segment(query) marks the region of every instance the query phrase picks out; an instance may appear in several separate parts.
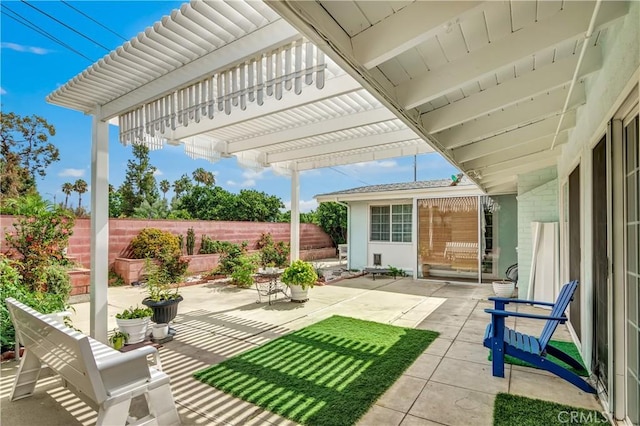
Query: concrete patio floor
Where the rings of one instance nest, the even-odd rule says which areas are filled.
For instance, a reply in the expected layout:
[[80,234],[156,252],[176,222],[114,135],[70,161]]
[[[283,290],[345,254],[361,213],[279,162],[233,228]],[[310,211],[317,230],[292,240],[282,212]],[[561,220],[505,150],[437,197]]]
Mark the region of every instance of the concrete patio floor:
[[[174,324],[177,334],[172,342],[166,343],[160,350],[163,369],[171,378],[172,389],[183,425],[264,425],[293,423],[254,405],[228,395],[194,379],[193,372],[224,360],[285,334],[336,314],[402,326],[439,331],[440,335],[360,421],[360,425],[491,425],[494,400],[497,393],[506,392],[596,410],[602,410],[596,399],[551,374],[535,369],[506,365],[505,379],[492,377],[488,352],[482,345],[482,337],[490,316],[483,311],[492,305],[485,299],[492,294],[490,286],[450,284],[408,279],[372,278],[365,276],[311,289],[309,302],[302,304],[280,301],[272,305],[256,303],[256,289],[241,289],[223,284],[203,284],[181,288],[183,300]],[[51,376],[41,381],[32,397],[13,402],[7,401],[17,366],[16,361],[2,362],[0,389],[0,423],[4,425],[66,425],[95,424],[96,413],[64,388]],[[140,302],[145,291],[137,287],[109,288],[109,328],[115,328],[115,313]],[[73,323],[78,328],[88,332],[89,303],[74,304]],[[527,333],[538,334],[543,324],[532,320],[510,319],[510,326]],[[557,340],[571,340],[566,326],[560,326],[553,338]],[[526,306],[525,311],[544,311]]]

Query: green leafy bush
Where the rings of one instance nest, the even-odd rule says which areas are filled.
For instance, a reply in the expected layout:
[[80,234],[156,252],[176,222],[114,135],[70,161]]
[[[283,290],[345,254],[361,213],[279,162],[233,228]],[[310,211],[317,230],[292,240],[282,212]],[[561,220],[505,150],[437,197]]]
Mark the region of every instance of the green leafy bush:
[[229,275],[236,269],[236,265],[240,263],[239,257],[247,253],[247,249],[248,243],[244,241],[241,245],[233,244],[227,247],[221,257],[219,262],[218,271],[220,273]]
[[44,314],[63,311],[67,309],[67,297],[61,294],[47,293],[36,291],[31,291],[21,283],[21,276],[10,260],[0,255],[0,299],[3,303],[0,303],[0,345],[2,351],[12,349],[15,345],[15,330],[10,318],[9,312],[4,300],[9,297],[12,297],[19,301]]
[[154,228],[145,228],[135,237],[131,241],[132,256],[136,259],[153,258],[158,259],[168,254],[173,254],[180,251],[180,246],[179,237],[169,232]]
[[202,236],[200,251],[199,249],[199,254],[208,254],[227,253],[239,245],[227,241],[223,241],[215,240],[205,235]]
[[271,266],[282,267],[287,263],[290,250],[289,246],[290,245],[282,241],[275,243],[270,233],[263,233],[257,243],[257,247],[260,251],[261,257],[261,266]]
[[171,282],[177,282],[181,280],[186,272],[189,261],[181,256],[179,237],[168,232],[153,228],[145,228],[132,240],[131,245],[133,258],[141,259],[146,258],[155,259],[159,261],[159,266],[170,281]]
[[22,277],[22,282],[32,291],[47,292],[48,267],[54,264],[69,265],[64,252],[68,245],[69,238],[73,232],[74,218],[67,210],[34,197],[6,200],[7,205],[16,205],[15,214],[20,215],[15,218],[13,225],[14,231],[7,233],[5,238],[9,246],[17,253],[20,260],[15,266]]
[[116,314],[116,319],[136,319],[150,317],[153,315],[153,311],[149,308],[143,308],[136,306],[135,308],[133,307],[126,309],[120,313]]
[[231,273],[232,283],[233,283],[240,287],[249,288],[253,283],[253,274],[255,274],[258,268],[259,257],[255,255],[249,255],[243,254],[238,257],[233,272]]
[[296,260],[288,267],[284,271],[281,277],[281,281],[287,285],[297,285],[301,286],[303,290],[307,288],[312,288],[317,281],[318,277],[312,264],[300,260]]
[[45,277],[47,288],[47,292],[62,296],[66,301],[69,297],[71,292],[71,280],[67,268],[58,264],[52,264],[45,268]]

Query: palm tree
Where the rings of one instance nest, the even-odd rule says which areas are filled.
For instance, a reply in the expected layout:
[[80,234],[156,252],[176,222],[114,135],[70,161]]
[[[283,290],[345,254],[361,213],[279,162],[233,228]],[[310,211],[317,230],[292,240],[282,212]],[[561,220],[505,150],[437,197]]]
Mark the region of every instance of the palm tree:
[[68,206],[68,200],[69,196],[73,191],[74,193],[74,185],[68,182],[67,182],[62,185],[62,191],[65,195],[65,200],[64,205],[66,209]]
[[88,191],[88,186],[87,182],[82,179],[78,179],[73,185],[74,191],[78,193],[79,197],[78,208],[82,207],[81,206],[81,202],[82,194]]
[[159,185],[160,189],[163,193],[163,199],[166,199],[166,194],[170,189],[171,185],[169,181],[165,179],[159,182]]
[[204,168],[197,168],[192,174],[194,179],[198,184],[202,183],[206,186],[210,186],[215,184],[215,177],[213,173],[205,170]]

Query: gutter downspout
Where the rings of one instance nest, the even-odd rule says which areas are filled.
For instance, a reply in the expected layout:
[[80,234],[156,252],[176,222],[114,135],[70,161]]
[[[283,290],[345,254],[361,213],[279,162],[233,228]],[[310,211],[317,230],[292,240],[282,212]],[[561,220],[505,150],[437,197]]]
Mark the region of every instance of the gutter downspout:
[[555,147],[558,136],[562,127],[563,121],[566,114],[573,91],[578,78],[579,73],[586,51],[590,39],[594,32],[596,21],[602,1],[603,0],[597,0],[593,11],[589,26],[587,30],[578,60],[569,89],[555,133],[550,149],[551,152]]

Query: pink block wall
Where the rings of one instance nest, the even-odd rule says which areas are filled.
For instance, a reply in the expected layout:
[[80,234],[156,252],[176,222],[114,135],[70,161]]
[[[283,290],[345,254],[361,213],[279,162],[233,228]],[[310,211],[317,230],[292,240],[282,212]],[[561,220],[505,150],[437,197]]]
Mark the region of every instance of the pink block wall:
[[[194,254],[198,254],[203,234],[215,240],[226,241],[237,243],[248,241],[250,250],[255,248],[256,243],[262,233],[270,233],[275,241],[282,241],[289,242],[290,234],[290,223],[280,223],[243,222],[223,221],[151,220],[145,219],[109,219],[109,264],[111,268],[116,257],[125,257],[130,241],[143,229],[147,227],[165,230],[177,235],[182,234],[186,238],[187,229],[193,227],[196,238]],[[68,254],[86,268],[90,268],[90,219],[77,219],[69,245]],[[308,224],[300,224],[300,251],[322,252],[323,254],[334,253],[329,249],[334,246],[331,239],[318,225]],[[0,245],[2,253],[8,249],[4,236],[6,231],[11,232],[13,220],[13,216],[0,215]]]

